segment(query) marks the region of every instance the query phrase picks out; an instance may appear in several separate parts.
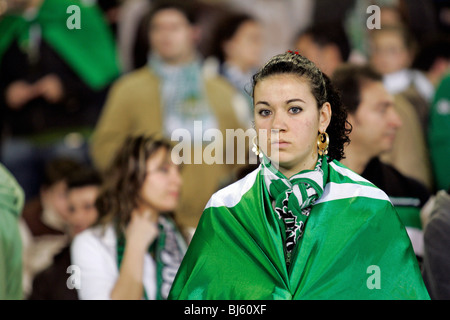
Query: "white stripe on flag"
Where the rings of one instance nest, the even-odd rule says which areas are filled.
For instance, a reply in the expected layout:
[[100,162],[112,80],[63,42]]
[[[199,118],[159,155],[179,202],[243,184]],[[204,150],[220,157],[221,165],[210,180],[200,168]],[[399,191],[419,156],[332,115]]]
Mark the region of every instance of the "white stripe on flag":
[[242,197],[254,184],[260,168],[259,167],[242,179],[218,191],[214,194],[212,196],[205,207],[205,209],[212,207],[219,207],[224,206],[229,207],[233,207],[241,201]]
[[371,183],[371,182],[361,176],[350,170],[346,168],[341,167],[332,162],[330,162],[329,165],[336,171],[344,176],[346,176],[353,180],[354,181],[360,182],[364,182]]
[[382,190],[375,187],[360,185],[352,183],[344,183],[340,184],[336,183],[328,183],[325,188],[322,197],[317,200],[316,203],[317,204],[328,201],[344,199],[356,197],[365,197],[374,199],[383,200],[390,202],[389,198]]

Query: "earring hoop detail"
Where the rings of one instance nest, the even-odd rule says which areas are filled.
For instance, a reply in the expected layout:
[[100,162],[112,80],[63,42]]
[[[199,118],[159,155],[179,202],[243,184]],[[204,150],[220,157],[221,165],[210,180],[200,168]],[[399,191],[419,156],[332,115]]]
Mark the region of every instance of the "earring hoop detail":
[[319,156],[320,155],[328,154],[329,142],[329,135],[325,132],[321,133],[319,133],[317,140],[317,144]]
[[255,135],[252,140],[253,147],[252,148],[252,152],[254,152],[257,157],[258,155],[261,159],[263,156],[263,155],[259,147],[256,142],[256,140],[257,136]]

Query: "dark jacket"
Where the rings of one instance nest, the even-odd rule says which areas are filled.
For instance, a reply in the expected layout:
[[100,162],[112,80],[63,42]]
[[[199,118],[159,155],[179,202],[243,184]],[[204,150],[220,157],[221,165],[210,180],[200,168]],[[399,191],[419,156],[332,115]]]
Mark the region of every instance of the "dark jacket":
[[70,289],[67,282],[72,273],[67,269],[71,264],[70,249],[70,245],[64,248],[59,254],[55,255],[52,265],[37,275],[34,280],[33,283],[32,293],[28,299],[31,300],[78,300],[78,294],[76,289]]

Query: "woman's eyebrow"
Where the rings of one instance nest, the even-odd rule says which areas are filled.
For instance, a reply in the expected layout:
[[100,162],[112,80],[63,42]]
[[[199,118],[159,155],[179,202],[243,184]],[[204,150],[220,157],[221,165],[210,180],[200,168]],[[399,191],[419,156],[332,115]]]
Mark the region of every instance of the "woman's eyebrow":
[[[295,99],[290,99],[286,101],[286,104],[289,104],[295,102],[300,102],[305,104],[307,103],[303,100],[299,98],[293,98]],[[258,101],[255,105],[255,106],[259,104],[266,105],[266,106],[270,106],[270,103],[269,103],[265,101]]]
[[259,104],[264,104],[262,105],[270,106],[270,104],[268,102],[264,101],[258,101],[255,105],[255,106]]
[[286,105],[287,104],[294,102],[298,102],[305,103],[305,104],[307,103],[303,100],[299,98],[294,98],[296,99],[291,99],[286,101]]

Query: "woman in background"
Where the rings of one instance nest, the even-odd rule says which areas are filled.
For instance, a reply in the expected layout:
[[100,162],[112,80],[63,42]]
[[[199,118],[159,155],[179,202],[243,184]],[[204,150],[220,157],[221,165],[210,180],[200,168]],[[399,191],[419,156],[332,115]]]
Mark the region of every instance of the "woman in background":
[[218,23],[213,34],[211,48],[211,56],[207,61],[211,65],[215,62],[217,66],[218,73],[223,76],[248,99],[251,106],[251,98],[248,92],[251,85],[250,81],[251,77],[261,65],[261,61],[263,45],[263,32],[262,25],[256,19],[249,15],[244,13],[228,13]]
[[120,150],[109,172],[105,177],[103,188],[97,200],[99,219],[95,226],[78,235],[74,240],[72,246],[72,262],[81,269],[81,288],[78,293],[81,299],[160,299],[166,299],[178,268],[186,250],[186,243],[170,213],[174,210],[178,203],[182,181],[179,167],[172,162],[170,156],[171,147],[168,142],[143,136],[128,138]]

